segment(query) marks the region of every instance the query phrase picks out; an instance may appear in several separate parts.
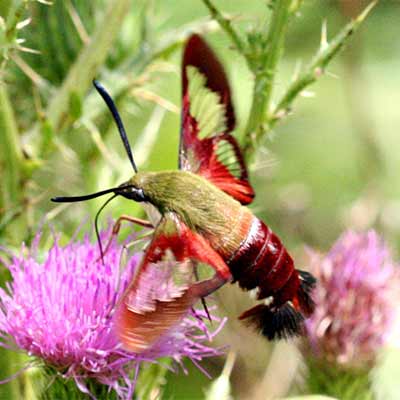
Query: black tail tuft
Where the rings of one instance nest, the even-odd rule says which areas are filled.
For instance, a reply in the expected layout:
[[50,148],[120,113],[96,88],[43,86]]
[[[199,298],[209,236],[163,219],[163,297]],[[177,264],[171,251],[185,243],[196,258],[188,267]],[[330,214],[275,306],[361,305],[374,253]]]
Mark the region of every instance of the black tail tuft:
[[312,291],[316,284],[316,280],[313,275],[308,272],[299,270],[298,271],[300,278],[300,286],[297,295],[301,311],[303,312],[305,316],[310,316],[313,312],[315,308],[315,304],[312,297]]
[[301,313],[295,310],[291,304],[287,303],[278,308],[272,308],[269,306],[262,304],[256,306],[244,312],[238,319],[248,319],[249,325],[254,326],[260,331],[260,333],[270,340],[279,339],[288,339],[294,336],[301,336],[304,332],[304,327],[303,325],[304,319]]

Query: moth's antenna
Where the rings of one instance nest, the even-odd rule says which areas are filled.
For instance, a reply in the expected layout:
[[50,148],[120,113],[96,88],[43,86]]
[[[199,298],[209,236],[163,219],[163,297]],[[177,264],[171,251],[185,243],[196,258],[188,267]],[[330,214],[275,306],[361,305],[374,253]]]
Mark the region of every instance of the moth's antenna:
[[116,194],[115,194],[108,199],[107,199],[103,205],[101,206],[96,214],[94,222],[95,226],[95,230],[98,243],[100,252],[101,259],[104,266],[104,254],[102,245],[99,231],[98,226],[98,219],[101,212],[107,205],[110,202],[118,195]]
[[123,143],[129,159],[133,168],[134,170],[136,174],[138,170],[133,158],[130,145],[120,116],[116,107],[116,106],[111,97],[103,86],[97,80],[93,80],[93,84],[96,89],[103,99],[107,105],[112,115],[117,126]]
[[60,203],[71,202],[77,202],[84,201],[99,197],[109,193],[113,193],[116,191],[120,190],[120,187],[115,187],[117,188],[112,188],[86,195],[78,196],[63,196],[55,197],[51,198],[51,201]]

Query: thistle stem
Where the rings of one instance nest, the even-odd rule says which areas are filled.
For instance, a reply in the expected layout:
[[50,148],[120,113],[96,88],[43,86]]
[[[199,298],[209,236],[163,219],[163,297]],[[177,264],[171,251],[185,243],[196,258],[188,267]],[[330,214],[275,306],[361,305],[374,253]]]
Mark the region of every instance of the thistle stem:
[[4,174],[2,181],[2,205],[7,208],[19,202],[21,193],[19,189],[21,170],[20,166],[23,160],[23,156],[19,144],[19,138],[17,126],[14,114],[11,105],[6,86],[3,82],[0,86],[0,132],[2,132],[0,139],[2,148],[7,149],[1,156],[1,160],[3,165],[2,169]]
[[251,109],[243,141],[243,150],[247,159],[253,154],[260,139],[268,130],[264,125],[268,115],[274,80],[277,65],[281,57],[283,50],[286,31],[289,20],[292,0],[278,0],[274,5],[274,9],[272,14],[270,27],[266,39],[266,44],[267,48],[262,57],[259,65],[255,73],[255,79]]
[[245,44],[231,25],[231,21],[225,17],[209,0],[203,0],[211,15],[230,38],[236,48],[246,60],[249,68],[254,74],[255,79],[253,91],[252,105],[242,142],[243,151],[246,158],[250,159],[254,153],[259,142],[271,131],[273,127],[289,113],[293,102],[305,88],[315,82],[323,73],[326,67],[347,42],[350,37],[359,27],[376,3],[376,1],[371,2],[360,15],[345,26],[329,44],[323,43],[321,47],[309,65],[292,83],[278,102],[277,106],[271,108],[271,101],[276,70],[284,48],[284,40],[290,17],[301,5],[302,1],[286,0],[275,0],[269,29],[264,42],[265,49],[257,60],[251,59]]
[[324,72],[330,61],[334,58],[347,42],[350,37],[360,26],[374,6],[375,6],[376,2],[371,2],[360,15],[346,25],[334,38],[329,44],[319,50],[309,65],[288,88],[286,92],[278,102],[277,106],[274,108],[269,117],[269,127],[271,128],[288,113],[293,102],[298,95],[307,87],[316,81]]
[[210,0],[203,0],[203,2],[210,12],[211,16],[217,21],[220,26],[222,30],[224,30],[231,39],[236,48],[246,59],[248,63],[249,63],[245,47],[241,39],[233,27],[230,20],[223,15],[213,4]]
[[[0,179],[1,183],[0,214],[3,217],[5,210],[9,211],[13,208],[18,207],[22,201],[21,179],[22,173],[23,155],[19,143],[19,136],[15,116],[13,112],[5,83],[0,83],[0,148],[6,150],[0,153]],[[0,349],[0,370],[2,371],[1,378],[6,378],[14,373],[15,364],[19,364],[19,355],[13,354],[6,350]],[[15,379],[0,388],[0,398],[20,398],[19,380]],[[18,225],[14,224],[10,225],[8,231],[17,238],[23,224],[19,221]],[[6,277],[3,271],[0,276],[1,284]]]
[[[23,190],[21,190],[24,166],[24,159],[19,140],[19,134],[15,117],[8,94],[7,88],[5,83],[0,83],[0,147],[7,150],[0,154],[0,172],[1,188],[0,207],[2,218],[6,218],[6,214],[18,209],[23,204]],[[14,221],[7,230],[11,236],[17,238],[19,234],[26,232],[26,227],[20,218],[17,225]]]

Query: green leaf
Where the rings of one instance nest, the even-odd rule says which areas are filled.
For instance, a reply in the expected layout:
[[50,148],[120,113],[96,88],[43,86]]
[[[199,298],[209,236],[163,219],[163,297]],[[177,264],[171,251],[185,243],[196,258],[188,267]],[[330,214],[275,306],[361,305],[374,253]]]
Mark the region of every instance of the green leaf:
[[82,98],[79,93],[75,90],[74,90],[70,92],[69,101],[69,112],[71,117],[75,120],[79,119],[82,115]]
[[92,36],[90,41],[82,50],[74,64],[70,69],[68,74],[62,85],[56,94],[52,99],[47,109],[46,113],[53,128],[57,131],[63,128],[68,120],[68,115],[71,93],[75,93],[75,96],[83,97],[89,87],[92,80],[95,76],[100,65],[103,64],[118,32],[123,20],[127,14],[127,10],[130,3],[130,0],[116,0],[110,4],[103,17],[102,21],[99,22],[95,31]]

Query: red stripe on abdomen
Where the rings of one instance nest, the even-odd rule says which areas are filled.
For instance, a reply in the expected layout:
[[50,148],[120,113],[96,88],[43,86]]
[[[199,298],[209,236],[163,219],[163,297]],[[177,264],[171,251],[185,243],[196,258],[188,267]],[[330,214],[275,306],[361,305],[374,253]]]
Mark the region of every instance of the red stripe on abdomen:
[[244,276],[254,263],[260,253],[261,249],[268,238],[270,232],[269,228],[263,230],[263,225],[266,226],[258,218],[253,217],[250,227],[245,239],[241,244],[239,248],[230,258],[227,262],[235,281],[239,281],[240,285],[240,279]]
[[[239,249],[228,262],[231,271],[234,278],[244,290],[249,290],[259,287],[258,299],[262,299],[275,294],[286,286],[292,275],[294,270],[294,264],[292,259],[278,237],[271,231],[269,227],[260,220],[254,217],[248,236]],[[292,296],[292,293],[286,293],[285,297]],[[294,291],[293,296],[296,296]]]

